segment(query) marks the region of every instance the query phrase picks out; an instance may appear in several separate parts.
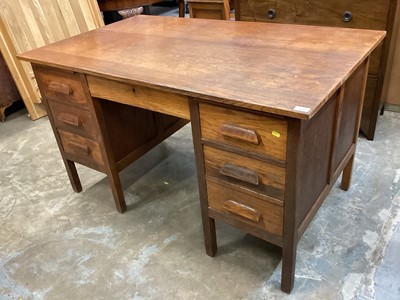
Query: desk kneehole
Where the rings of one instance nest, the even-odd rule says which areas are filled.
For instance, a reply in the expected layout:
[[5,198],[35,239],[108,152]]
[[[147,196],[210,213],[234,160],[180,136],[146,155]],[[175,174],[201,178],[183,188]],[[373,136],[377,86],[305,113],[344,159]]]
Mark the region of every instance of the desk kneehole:
[[134,84],[127,83],[101,78],[95,76],[87,75],[87,80],[91,96],[98,98],[110,100],[124,104],[130,105],[157,112],[159,112],[189,120],[190,118],[188,98],[187,96]]

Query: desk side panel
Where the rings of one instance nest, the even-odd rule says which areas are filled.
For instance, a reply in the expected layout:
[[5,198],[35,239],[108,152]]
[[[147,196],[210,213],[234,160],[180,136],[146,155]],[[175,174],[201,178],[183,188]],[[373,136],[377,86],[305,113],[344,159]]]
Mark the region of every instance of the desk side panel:
[[338,130],[338,137],[339,141],[337,144],[333,164],[335,172],[354,143],[355,130],[358,120],[358,114],[356,113],[364,90],[361,87],[365,76],[365,63],[362,66],[358,68],[352,76],[346,81],[341,112],[340,123]]
[[346,182],[342,181],[342,188],[347,189],[350,183],[351,171],[356,147],[362,107],[365,90],[368,66],[368,60],[367,59],[339,89],[320,112],[310,121],[302,121],[300,157],[297,170],[299,179],[298,188],[300,189],[297,214],[299,232],[298,240],[304,232],[343,170],[348,168],[344,177]]
[[335,111],[339,93],[335,93],[331,98],[315,117],[309,121],[303,121],[302,140],[302,148],[298,168],[300,184],[300,201],[298,206],[299,222],[301,223],[313,206],[318,197],[329,183],[329,176],[331,151],[334,138],[334,127]]

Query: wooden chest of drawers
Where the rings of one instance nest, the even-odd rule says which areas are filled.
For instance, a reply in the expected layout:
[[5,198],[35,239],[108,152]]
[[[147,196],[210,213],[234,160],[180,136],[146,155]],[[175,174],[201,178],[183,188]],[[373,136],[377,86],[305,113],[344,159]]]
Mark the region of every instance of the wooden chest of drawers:
[[337,1],[329,0],[316,1],[304,0],[239,0],[236,5],[236,20],[269,22],[310,25],[355,28],[381,30],[387,30],[387,35],[384,43],[371,54],[367,84],[360,127],[361,131],[366,135],[369,140],[373,140],[375,131],[379,108],[380,104],[389,48],[391,40],[392,30],[396,8],[398,0],[366,0],[362,1],[342,0]]

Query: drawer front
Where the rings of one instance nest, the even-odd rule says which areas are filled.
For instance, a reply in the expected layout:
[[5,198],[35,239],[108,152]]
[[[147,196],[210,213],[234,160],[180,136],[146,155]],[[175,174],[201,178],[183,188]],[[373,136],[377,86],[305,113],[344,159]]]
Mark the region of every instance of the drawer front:
[[58,131],[59,133],[64,152],[71,156],[72,160],[73,160],[84,165],[91,166],[95,165],[98,166],[104,166],[104,164],[101,152],[99,143],[90,139],[64,131],[59,129]]
[[265,230],[270,233],[278,236],[282,236],[283,228],[283,207],[275,205],[244,193],[240,192],[235,189],[229,188],[211,180],[207,180],[208,203],[209,207],[221,213],[227,214],[231,218]]
[[206,175],[211,176],[247,189],[255,191],[280,200],[284,200],[285,174],[285,168],[257,160],[248,158],[244,156],[206,146],[204,146],[203,149],[205,163]]
[[71,132],[90,137],[97,140],[100,135],[98,128],[94,119],[94,116],[92,112],[87,110],[68,105],[66,105],[53,101],[49,101],[49,106],[55,123],[57,128],[65,129]]
[[378,1],[374,0],[355,1],[351,0],[323,1],[295,0],[280,1],[276,0],[259,1],[255,0],[240,0],[240,20],[248,20],[263,21],[283,23],[292,23],[309,25],[343,27],[384,30],[386,27],[386,22],[389,10],[390,0],[382,0]]
[[60,71],[52,69],[37,67],[35,70],[36,78],[40,87],[43,98],[44,97],[48,100],[52,100],[69,104],[84,108],[88,107],[87,99],[81,79],[80,74],[69,72]]
[[189,120],[190,117],[188,101],[188,97],[180,94],[155,89],[143,86],[130,84],[88,75],[87,80],[90,92],[93,97],[111,100],[124,104],[131,105],[153,111]]
[[203,139],[221,143],[241,149],[243,151],[256,153],[283,163],[286,159],[287,122],[283,119],[277,118],[224,108],[200,103],[199,105],[200,113],[201,133]]

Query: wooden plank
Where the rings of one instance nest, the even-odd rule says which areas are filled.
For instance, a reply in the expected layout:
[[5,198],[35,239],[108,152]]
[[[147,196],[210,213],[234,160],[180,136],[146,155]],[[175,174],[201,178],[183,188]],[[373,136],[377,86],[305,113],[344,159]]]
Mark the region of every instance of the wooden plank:
[[85,1],[81,2],[76,2],[79,3],[79,9],[80,9],[82,13],[82,17],[83,23],[86,29],[87,30],[85,31],[90,30],[97,28],[96,23],[95,25],[96,20],[93,18],[91,8],[89,2]]
[[[33,24],[37,24],[39,25],[38,21],[39,21],[44,18],[42,17],[41,19],[36,8],[35,3],[31,1],[27,1],[29,2],[21,2],[21,8],[28,25],[31,31],[32,37],[34,40],[32,44],[32,45],[41,46],[48,44],[47,37],[42,35],[41,31],[43,29],[38,26],[33,26]],[[43,17],[43,12],[42,15]]]
[[40,5],[36,5],[36,13],[40,16],[38,24],[41,27],[42,35],[46,36],[47,40],[46,44],[54,42],[62,39],[69,36],[64,34],[65,33],[61,25],[63,23],[60,17],[60,11],[58,7],[54,5],[55,3],[47,1],[42,0]]
[[57,2],[59,6],[59,8],[62,13],[65,22],[69,31],[70,32],[68,32],[70,36],[74,36],[80,33],[78,23],[77,25],[72,9],[71,4],[72,3],[61,0],[57,0]]
[[82,11],[81,2],[75,1],[71,1],[70,3],[74,18],[75,18],[75,21],[78,27],[79,32],[85,32],[89,30],[87,24],[83,15],[84,12]]

